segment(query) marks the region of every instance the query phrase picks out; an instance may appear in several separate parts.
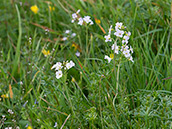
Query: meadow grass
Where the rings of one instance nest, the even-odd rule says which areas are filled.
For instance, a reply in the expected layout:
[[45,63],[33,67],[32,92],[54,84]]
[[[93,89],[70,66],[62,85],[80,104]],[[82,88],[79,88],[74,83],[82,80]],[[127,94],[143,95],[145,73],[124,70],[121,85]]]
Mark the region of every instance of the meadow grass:
[[[170,0],[99,0],[52,0],[48,1],[38,0],[31,0],[27,1],[23,0],[12,0],[10,1],[1,1],[0,6],[0,72],[0,128],[8,127],[34,129],[69,128],[73,129],[98,128],[102,129],[109,128],[172,128],[172,44],[172,4]],[[115,60],[116,56],[109,64],[104,58],[106,54],[111,55],[111,50],[110,43],[105,41],[104,35],[107,35],[110,24],[114,27],[117,22],[122,22],[131,33],[129,43],[134,49],[133,58],[134,62]],[[50,68],[57,62],[62,62],[67,60],[75,62],[75,66],[64,72],[60,79],[56,78],[55,71]],[[71,23],[72,15],[80,8],[79,16],[90,16],[94,23],[93,25],[83,25],[81,26],[76,23]],[[64,41],[63,38],[67,36],[66,29],[77,35]],[[39,10],[34,13],[30,8],[36,4]],[[77,51],[81,53],[79,57],[75,55]]]

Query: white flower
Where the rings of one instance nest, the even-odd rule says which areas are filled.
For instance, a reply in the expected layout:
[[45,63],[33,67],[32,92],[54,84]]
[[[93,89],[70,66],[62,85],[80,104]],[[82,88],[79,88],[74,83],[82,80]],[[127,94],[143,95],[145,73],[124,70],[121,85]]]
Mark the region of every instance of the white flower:
[[18,127],[17,125],[16,129],[20,129],[19,125]]
[[120,29],[121,29],[123,23],[121,23],[117,22],[115,28],[116,31]]
[[54,127],[57,127],[57,123],[56,121]]
[[71,37],[75,37],[76,35],[76,33],[72,33]]
[[72,16],[73,20],[74,20],[78,17],[76,13],[73,13]]
[[129,60],[133,62],[134,62],[133,59],[133,58],[134,57],[130,56]]
[[84,16],[83,20],[88,24],[89,22],[91,26],[92,25],[94,24],[92,20],[91,21],[90,16]]
[[65,32],[66,34],[70,33],[70,30],[66,30]]
[[12,129],[12,127],[5,127],[5,129]]
[[129,38],[130,37],[125,35],[123,38],[122,43],[126,43],[127,44],[129,39]]
[[66,68],[69,69],[73,67],[74,65],[75,67],[75,63],[72,61],[69,62],[69,64],[67,60],[66,64]]
[[58,79],[62,77],[62,71],[60,70],[56,72],[56,78]]
[[93,25],[94,24],[92,20],[90,20],[90,25]]
[[80,52],[77,51],[75,54],[78,58],[80,56]]
[[125,35],[129,37],[131,34],[130,30],[129,33],[128,31]]
[[62,40],[62,41],[66,41],[67,39],[67,37],[63,37]]
[[73,19],[72,18],[71,23],[74,23],[75,20]]
[[119,48],[116,43],[116,41],[111,47],[113,51],[114,49],[114,53],[118,54],[119,52]]
[[74,21],[78,18],[77,14],[81,11],[79,10],[77,10],[77,12],[72,14],[72,18],[71,22],[74,23]]
[[53,65],[51,69],[54,69],[55,67],[55,70],[61,70],[63,67],[61,62],[57,62],[55,65]]
[[130,48],[127,46],[122,46],[121,49],[122,53],[124,51],[126,51]]
[[129,50],[124,50],[123,53],[126,58],[129,58],[131,55]]
[[78,24],[81,25],[83,24],[83,18],[81,17],[80,16]]
[[116,35],[118,37],[122,37],[124,33],[124,31],[119,30],[115,30],[117,31],[113,34]]
[[112,40],[110,36],[111,35],[105,35],[104,38],[105,38],[105,42],[109,42],[107,41],[111,42]]
[[111,58],[106,55],[105,55],[104,59],[107,59],[108,61],[109,64],[112,59],[113,58]]
[[74,23],[74,22],[78,16],[76,15],[78,14],[74,13],[72,14],[72,18],[71,22]]
[[90,16],[84,16],[83,20],[88,24],[91,20],[90,21]]

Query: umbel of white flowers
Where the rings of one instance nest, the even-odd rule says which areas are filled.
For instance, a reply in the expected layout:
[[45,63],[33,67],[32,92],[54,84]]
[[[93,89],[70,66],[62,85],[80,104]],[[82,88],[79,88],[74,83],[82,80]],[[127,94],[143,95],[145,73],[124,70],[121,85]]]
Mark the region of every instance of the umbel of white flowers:
[[62,69],[67,70],[73,67],[74,65],[75,67],[75,64],[71,59],[70,63],[67,59],[66,63],[64,60],[63,63],[59,62],[57,62],[57,63],[53,65],[51,69],[55,69],[56,73],[56,77],[57,79],[61,78],[63,74]]
[[[115,30],[114,34],[116,37],[117,38],[114,43],[111,47],[111,48],[114,52],[116,54],[122,53],[125,57],[126,58],[131,61],[134,62],[133,59],[132,55],[131,55],[133,52],[133,48],[130,46],[128,46],[128,41],[130,37],[131,34],[132,33],[128,31],[127,33],[126,29],[125,31],[126,27],[122,25],[124,24],[122,23],[117,22],[114,30]],[[108,35],[106,35],[104,36],[105,40],[105,42],[110,42],[114,41],[112,37],[111,39],[111,31],[113,30],[112,28],[112,24],[109,29]],[[108,63],[111,63],[109,62],[113,59],[108,56],[106,54],[104,59],[107,59],[108,61]],[[116,45],[120,42],[118,41],[122,41],[121,46]]]

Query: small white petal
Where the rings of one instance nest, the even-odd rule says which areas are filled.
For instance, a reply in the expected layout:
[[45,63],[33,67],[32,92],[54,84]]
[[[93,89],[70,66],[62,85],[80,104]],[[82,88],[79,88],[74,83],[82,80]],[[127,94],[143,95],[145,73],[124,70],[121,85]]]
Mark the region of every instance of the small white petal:
[[105,55],[104,59],[107,59],[108,61],[109,64],[112,59],[106,55]]
[[80,56],[80,52],[77,51],[75,54],[78,58]]

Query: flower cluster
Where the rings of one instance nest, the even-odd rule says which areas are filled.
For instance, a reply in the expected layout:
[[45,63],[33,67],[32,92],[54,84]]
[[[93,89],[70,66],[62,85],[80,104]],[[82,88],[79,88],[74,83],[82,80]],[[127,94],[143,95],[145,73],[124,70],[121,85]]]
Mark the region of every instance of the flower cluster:
[[70,30],[66,30],[65,32],[65,36],[60,40],[64,41],[69,40],[67,39],[72,38],[76,36],[76,33],[72,33]]
[[75,67],[75,63],[71,60],[70,62],[68,61],[65,62],[64,60],[63,63],[59,62],[57,62],[57,63],[53,65],[51,69],[55,69],[56,71],[56,78],[58,79],[62,77],[63,73],[62,72],[62,68],[65,70],[67,70],[73,67],[74,65]]
[[[128,31],[127,33],[126,29],[125,31],[126,27],[122,25],[124,24],[122,23],[117,22],[114,31],[115,29],[114,35],[117,37],[115,41],[114,40],[115,39],[111,38],[111,31],[113,30],[112,28],[112,24],[109,29],[108,35],[106,35],[104,36],[105,40],[105,42],[111,42],[113,41],[114,43],[111,47],[111,48],[113,51],[113,53],[118,54],[122,53],[121,54],[126,58],[133,62],[134,62],[133,59],[132,55],[131,55],[133,52],[133,48],[130,46],[128,46],[128,41],[130,37],[131,33],[131,32]],[[108,57],[106,54],[104,59],[107,59],[108,61],[109,64],[110,62],[113,58],[112,57]],[[117,45],[121,40],[121,46]]]
[[73,23],[77,20],[79,25],[83,26],[81,25],[86,24],[93,25],[94,24],[92,20],[91,21],[90,16],[84,16],[83,18],[78,16],[78,15],[80,11],[79,9],[77,12],[72,14],[72,18],[71,22]]

